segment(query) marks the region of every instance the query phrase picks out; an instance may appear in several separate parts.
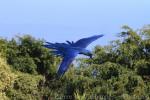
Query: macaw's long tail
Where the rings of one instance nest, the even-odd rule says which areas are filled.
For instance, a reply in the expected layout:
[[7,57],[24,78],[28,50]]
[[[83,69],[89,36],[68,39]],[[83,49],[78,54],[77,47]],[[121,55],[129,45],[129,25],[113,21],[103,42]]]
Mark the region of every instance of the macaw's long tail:
[[57,72],[57,78],[59,78],[59,79],[66,73],[64,71],[59,69]]
[[68,69],[70,65],[74,59],[76,55],[76,54],[73,56],[68,56],[64,57],[64,58],[61,64],[60,65],[60,66],[57,72],[57,75],[61,77],[62,76],[63,76]]
[[62,77],[65,73],[69,67],[69,66],[71,62],[69,62],[65,59],[67,58],[64,58],[57,72],[57,75],[60,77]]

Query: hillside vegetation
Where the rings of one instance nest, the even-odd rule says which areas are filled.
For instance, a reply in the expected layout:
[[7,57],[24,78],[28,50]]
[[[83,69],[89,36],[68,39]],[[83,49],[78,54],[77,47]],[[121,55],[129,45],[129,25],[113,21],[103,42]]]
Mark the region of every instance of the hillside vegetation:
[[150,26],[147,25],[140,29],[136,31],[127,26],[123,26],[123,32],[118,33],[118,40],[111,41],[109,45],[105,46],[97,46],[93,49],[94,59],[82,58],[77,59],[78,64],[69,66],[70,68],[63,78],[59,79],[56,78],[56,74],[57,68],[61,60],[61,57],[56,57],[50,53],[50,51],[42,46],[45,40],[36,39],[30,35],[18,36],[9,40],[0,38],[0,100],[57,100],[84,100],[88,99],[97,100],[149,100],[150,98]]

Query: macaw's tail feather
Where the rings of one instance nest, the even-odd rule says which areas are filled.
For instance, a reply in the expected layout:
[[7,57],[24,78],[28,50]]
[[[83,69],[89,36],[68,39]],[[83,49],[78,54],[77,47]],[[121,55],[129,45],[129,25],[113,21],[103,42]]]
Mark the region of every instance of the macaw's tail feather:
[[64,56],[62,63],[61,63],[59,68],[57,72],[57,75],[61,77],[62,76],[63,76],[68,69],[70,65],[76,56],[77,54],[76,53],[72,56],[73,55],[69,55],[65,57]]
[[62,70],[58,70],[57,75],[57,77],[61,78],[64,74],[65,72]]
[[65,73],[67,70],[69,66],[69,64],[67,65],[68,62],[67,61],[63,61],[60,66],[57,72],[57,75],[60,77],[62,77]]

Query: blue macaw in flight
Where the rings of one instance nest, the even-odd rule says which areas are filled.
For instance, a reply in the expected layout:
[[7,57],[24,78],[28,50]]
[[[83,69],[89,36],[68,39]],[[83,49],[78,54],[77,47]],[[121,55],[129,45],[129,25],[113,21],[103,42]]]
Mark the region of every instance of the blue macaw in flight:
[[91,43],[101,37],[103,37],[102,33],[101,35],[96,35],[86,38],[81,39],[76,42],[65,41],[68,43],[55,43],[45,42],[47,43],[43,46],[50,49],[53,49],[52,53],[55,55],[60,56],[63,58],[62,63],[61,63],[59,68],[57,72],[57,74],[59,77],[64,75],[65,73],[68,69],[70,65],[78,54],[82,54],[90,57],[91,59],[92,57],[92,53],[88,50],[86,50],[86,47]]

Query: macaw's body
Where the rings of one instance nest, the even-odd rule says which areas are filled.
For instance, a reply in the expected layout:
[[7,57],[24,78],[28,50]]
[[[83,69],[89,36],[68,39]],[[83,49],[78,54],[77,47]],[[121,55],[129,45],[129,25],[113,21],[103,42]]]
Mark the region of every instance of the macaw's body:
[[68,43],[53,43],[45,42],[48,44],[44,45],[46,48],[53,49],[52,53],[55,55],[60,56],[63,58],[62,63],[61,63],[57,73],[59,77],[60,76],[63,76],[64,74],[68,69],[70,65],[78,54],[82,54],[90,57],[91,59],[92,57],[92,53],[88,50],[86,50],[86,47],[91,43],[99,38],[103,36],[104,35],[97,35],[90,37],[81,39],[74,43],[75,42],[65,41]]

